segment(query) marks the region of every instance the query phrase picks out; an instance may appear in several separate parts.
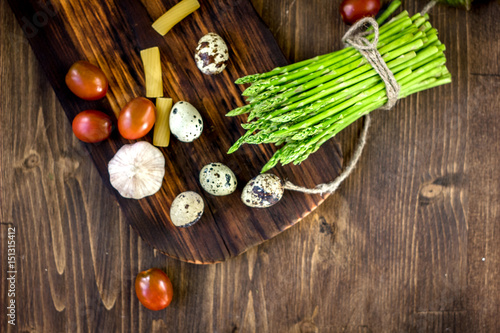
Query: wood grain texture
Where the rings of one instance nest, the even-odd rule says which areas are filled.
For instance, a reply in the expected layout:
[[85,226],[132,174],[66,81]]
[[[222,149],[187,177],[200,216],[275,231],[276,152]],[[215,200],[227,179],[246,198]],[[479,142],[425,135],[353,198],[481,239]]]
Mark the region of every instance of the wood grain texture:
[[[245,103],[240,96],[243,89],[233,83],[239,76],[266,71],[286,63],[275,40],[248,1],[233,2],[224,0],[205,1],[201,7],[164,37],[154,31],[150,24],[177,1],[146,1],[132,0],[110,1],[61,1],[41,2],[25,0],[9,2],[70,121],[81,111],[89,108],[103,110],[118,116],[121,108],[132,98],[144,95],[144,76],[139,51],[157,45],[161,51],[165,95],[176,101],[187,100],[201,112],[205,130],[200,138],[189,144],[173,140],[170,147],[161,149],[166,157],[166,171],[162,187],[158,193],[140,200],[123,199],[110,185],[107,163],[121,146],[132,142],[122,139],[116,132],[110,139],[98,144],[85,145],[105,183],[115,195],[129,222],[144,240],[160,251],[174,258],[195,263],[212,263],[226,260],[276,235],[299,221],[325,199],[328,195],[305,196],[296,192],[287,192],[280,204],[264,210],[247,207],[240,200],[242,189],[249,180],[258,174],[275,149],[272,145],[246,145],[236,153],[227,156],[226,151],[244,132],[240,125],[243,117],[229,118],[224,116],[228,111]],[[297,167],[288,166],[276,168],[271,171],[282,178],[309,187],[331,180],[339,173],[341,160],[336,141],[332,140],[309,160]],[[110,81],[110,90],[105,99],[94,103],[81,101],[68,90],[63,79],[70,65],[80,59],[91,61],[102,69]],[[193,53],[200,37],[215,30],[229,45],[231,50],[228,68],[221,75],[207,76],[198,70],[193,59]],[[202,167],[212,162],[220,162],[232,169],[239,181],[238,189],[232,195],[218,197],[207,194],[199,184],[198,175]],[[169,209],[174,198],[183,191],[195,191],[201,194],[205,203],[205,211],[200,221],[190,228],[177,228],[170,221]],[[151,134],[145,140],[152,141]]]
[[[374,113],[367,148],[356,170],[335,194],[297,225],[265,243],[223,263],[206,266],[188,264],[163,256],[142,241],[127,224],[110,191],[104,186],[81,144],[74,138],[62,110],[7,3],[0,2],[0,104],[1,156],[1,220],[18,227],[18,327],[7,326],[4,315],[0,315],[0,332],[418,332],[500,332],[500,243],[500,217],[499,120],[499,60],[500,6],[495,2],[475,2],[471,12],[437,6],[431,12],[431,22],[439,29],[454,80],[453,84],[420,93],[399,103],[393,111]],[[337,49],[345,28],[336,13],[338,0],[253,0],[254,5],[275,36],[288,61],[297,61],[318,52]],[[134,295],[133,281],[138,271],[159,266],[170,275],[177,294],[168,310],[154,313],[141,306]],[[346,160],[350,157],[361,127],[358,122],[339,136]],[[5,224],[0,224],[1,304],[5,304]],[[404,7],[413,13],[423,8],[423,1],[404,1]]]

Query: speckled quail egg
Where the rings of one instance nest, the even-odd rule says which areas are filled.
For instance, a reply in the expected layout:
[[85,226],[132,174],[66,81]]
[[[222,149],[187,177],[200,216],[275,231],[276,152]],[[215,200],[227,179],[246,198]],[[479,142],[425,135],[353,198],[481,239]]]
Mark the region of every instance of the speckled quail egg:
[[204,166],[200,172],[199,179],[200,183],[204,190],[213,195],[218,196],[224,196],[233,193],[236,189],[237,185],[237,181],[235,176],[231,169],[225,165],[220,163],[211,163]]
[[200,137],[203,130],[203,121],[201,115],[195,107],[186,101],[179,101],[172,108],[169,119],[170,129],[172,134],[177,137],[178,140],[184,142],[191,142]]
[[266,208],[276,204],[281,199],[284,192],[284,184],[280,178],[272,174],[260,174],[249,181],[242,191],[241,199],[248,207]]
[[175,226],[180,227],[188,227],[192,225],[198,221],[203,214],[204,210],[204,203],[202,197],[198,193],[191,191],[187,191],[180,194],[176,197],[172,203],[170,210],[170,216],[172,221]]
[[203,74],[212,75],[221,73],[226,67],[229,57],[228,48],[224,40],[218,35],[211,32],[201,38],[198,43],[194,56],[197,66]]

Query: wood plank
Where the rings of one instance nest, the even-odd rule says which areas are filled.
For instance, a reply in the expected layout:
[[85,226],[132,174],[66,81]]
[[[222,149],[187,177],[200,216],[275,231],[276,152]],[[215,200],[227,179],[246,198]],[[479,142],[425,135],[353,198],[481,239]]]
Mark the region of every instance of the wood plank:
[[[498,120],[497,39],[499,7],[495,2],[475,3],[470,13],[438,6],[431,11],[432,24],[439,26],[454,77],[454,84],[426,92],[399,105],[392,112],[375,112],[367,148],[357,169],[334,195],[296,226],[237,257],[216,265],[192,265],[163,256],[142,241],[126,222],[110,191],[105,187],[82,146],[73,136],[63,115],[63,111],[6,1],[0,3],[0,130],[5,134],[0,137],[0,214],[4,221],[14,221],[19,228],[20,273],[18,281],[19,325],[12,331],[49,332],[173,332],[500,332],[499,311],[499,222]],[[334,44],[345,28],[336,13],[338,3],[327,0],[252,0],[256,8],[270,28],[287,57],[309,53],[308,48],[337,48],[319,42],[320,38]],[[138,271],[154,267],[163,268],[171,278],[176,292],[173,303],[166,311],[152,312],[139,305],[133,290],[133,281]],[[354,124],[338,137],[348,160],[356,143],[362,123]],[[425,1],[404,1],[404,7],[414,13],[422,8]],[[312,33],[318,26],[333,27],[320,36]],[[479,50],[482,40],[490,40],[489,50]],[[1,252],[5,240],[0,226]],[[2,314],[0,331],[5,331]],[[6,297],[2,290],[1,305]]]
[[[500,308],[500,282],[497,277],[500,273],[500,224],[500,171],[497,165],[499,158],[498,149],[492,151],[500,139],[498,116],[493,116],[500,109],[500,76],[483,76],[471,75],[469,82],[470,88],[470,95],[468,107],[471,112],[470,116],[471,132],[479,133],[472,138],[467,150],[469,165],[469,191],[474,200],[469,200],[468,246],[467,251],[468,262],[466,303],[469,311],[469,316],[467,322],[469,328],[483,332],[490,332],[498,330],[500,326],[500,320],[496,314]],[[495,112],[490,108],[496,107]]]
[[[33,1],[9,1],[70,121],[81,111],[90,108],[111,111],[117,116],[120,110],[131,98],[144,95],[144,80],[139,50],[156,45],[161,48],[165,94],[176,101],[187,100],[200,110],[205,123],[205,133],[190,145],[174,140],[170,148],[161,148],[166,157],[166,176],[161,190],[154,195],[140,200],[123,199],[110,185],[107,163],[122,145],[130,142],[121,138],[116,132],[111,139],[96,145],[85,145],[105,183],[115,195],[129,222],[144,240],[162,252],[177,259],[198,263],[211,263],[226,260],[276,235],[299,221],[325,199],[328,195],[305,196],[295,192],[287,193],[279,205],[263,210],[249,208],[240,201],[241,191],[246,183],[257,174],[276,148],[270,145],[245,146],[236,153],[227,156],[227,150],[243,132],[239,125],[242,118],[225,118],[226,111],[244,104],[240,95],[243,88],[232,84],[236,79],[247,74],[266,71],[287,63],[272,35],[259,18],[249,2],[245,0],[230,6],[226,0],[216,0],[207,2],[176,29],[162,38],[151,27],[151,23],[177,1],[143,1],[133,0],[104,2],[100,1],[84,1],[41,3]],[[337,175],[341,164],[338,148],[332,139],[320,152],[298,167],[276,167],[272,172],[295,183],[311,187],[332,179]],[[104,100],[93,103],[79,101],[66,87],[63,78],[70,65],[78,59],[85,59],[99,65],[110,81],[110,91]],[[206,76],[197,69],[191,56],[199,38],[210,31],[217,31],[229,45],[231,52],[229,68],[217,76]],[[198,180],[199,170],[210,162],[221,162],[232,168],[240,182],[237,191],[230,196],[214,197],[203,191]],[[206,208],[201,221],[190,228],[177,228],[170,222],[169,207],[176,196],[186,190],[194,190],[202,195]]]
[[469,17],[468,27],[468,64],[469,77],[468,84],[468,119],[470,126],[468,132],[470,141],[467,146],[467,159],[469,182],[469,191],[468,240],[467,255],[468,259],[466,304],[468,311],[466,326],[469,331],[491,332],[500,330],[500,319],[498,315],[500,308],[500,282],[498,278],[500,274],[500,172],[498,165],[500,154],[498,147],[500,122],[498,115],[500,108],[500,66],[498,62],[500,55],[500,40],[494,36],[498,36],[500,32],[499,16],[500,8],[491,4],[479,4]]

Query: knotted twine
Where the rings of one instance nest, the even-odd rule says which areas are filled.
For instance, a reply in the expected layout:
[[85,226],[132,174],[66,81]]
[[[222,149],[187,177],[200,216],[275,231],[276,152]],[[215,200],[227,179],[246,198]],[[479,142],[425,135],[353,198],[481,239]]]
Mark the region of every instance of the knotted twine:
[[[356,49],[367,61],[374,69],[384,82],[388,101],[381,109],[388,110],[392,108],[397,101],[400,88],[392,72],[391,72],[377,49],[379,37],[379,29],[378,24],[372,17],[366,17],[356,22],[346,33],[342,39],[343,43]],[[358,162],[366,143],[367,134],[370,123],[370,118],[367,113],[358,144],[351,160],[347,166],[335,180],[329,183],[319,184],[314,188],[311,189],[295,185],[289,181],[285,182],[284,188],[288,190],[298,191],[311,194],[316,194],[331,193],[335,192],[343,181],[352,173]],[[361,30],[368,25],[373,27],[374,38],[371,42],[365,37],[372,32],[368,30]]]
[[423,16],[429,12],[437,3],[437,0],[433,0],[431,1],[425,6],[421,12],[422,17]]

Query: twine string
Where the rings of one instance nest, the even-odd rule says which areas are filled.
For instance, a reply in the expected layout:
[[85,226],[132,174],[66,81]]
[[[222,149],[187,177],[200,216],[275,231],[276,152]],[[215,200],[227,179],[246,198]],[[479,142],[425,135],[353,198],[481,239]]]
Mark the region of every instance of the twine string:
[[[342,39],[344,43],[353,47],[363,56],[374,69],[384,82],[386,89],[386,94],[388,99],[387,103],[380,108],[387,110],[391,109],[397,101],[400,87],[392,73],[387,66],[381,55],[377,50],[377,46],[379,38],[379,30],[378,23],[372,17],[366,17],[356,22],[346,33]],[[370,32],[366,31],[361,31],[362,28],[368,26],[373,26],[374,34],[373,42],[370,42],[365,36]]]
[[422,17],[423,16],[429,12],[438,2],[435,0],[431,0],[423,9],[421,12]]
[[288,181],[285,182],[284,188],[288,190],[299,191],[305,193],[311,194],[315,194],[332,193],[336,191],[340,185],[352,172],[355,168],[361,156],[366,143],[368,131],[369,126],[371,121],[369,115],[365,115],[364,125],[362,131],[360,135],[360,140],[356,147],[355,151],[351,160],[344,170],[341,172],[335,180],[329,183],[320,184],[313,188],[312,189],[298,186]]

